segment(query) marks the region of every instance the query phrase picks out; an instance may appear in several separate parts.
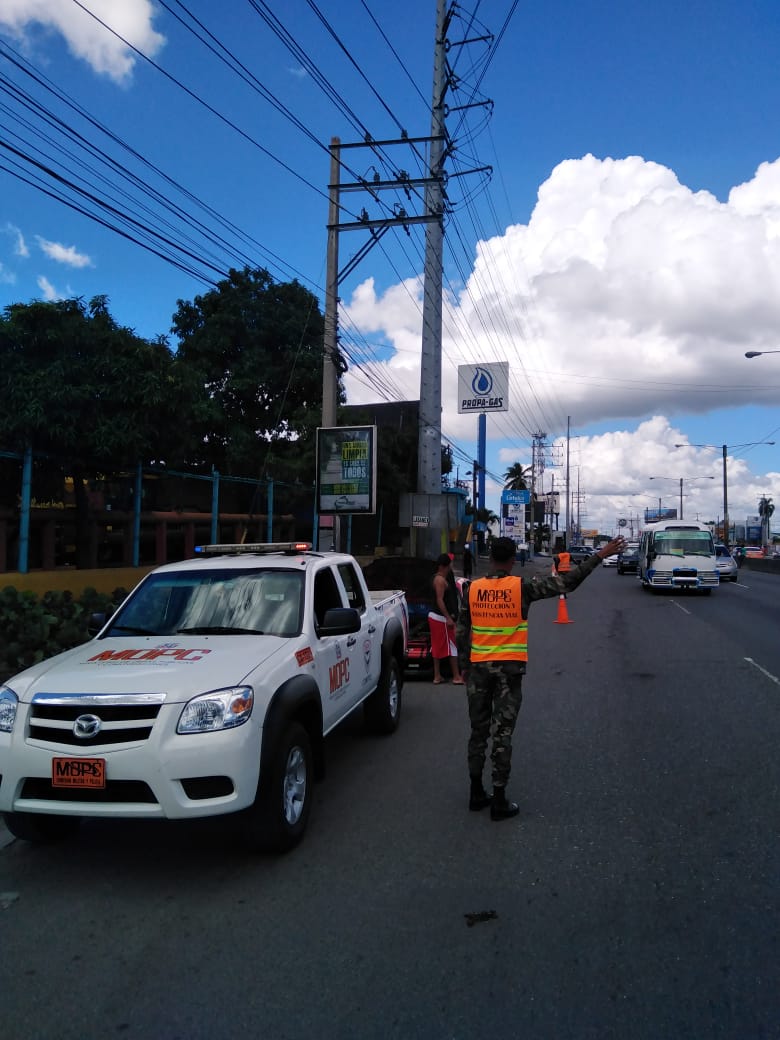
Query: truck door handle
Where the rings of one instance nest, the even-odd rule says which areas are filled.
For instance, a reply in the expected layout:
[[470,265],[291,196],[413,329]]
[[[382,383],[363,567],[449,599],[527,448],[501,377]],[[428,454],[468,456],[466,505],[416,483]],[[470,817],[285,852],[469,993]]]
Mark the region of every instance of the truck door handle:
[[375,625],[371,624],[368,628],[368,634],[372,634],[376,632],[376,628]]
[[355,646],[357,641],[355,637],[353,636],[347,639],[347,647],[351,647]]

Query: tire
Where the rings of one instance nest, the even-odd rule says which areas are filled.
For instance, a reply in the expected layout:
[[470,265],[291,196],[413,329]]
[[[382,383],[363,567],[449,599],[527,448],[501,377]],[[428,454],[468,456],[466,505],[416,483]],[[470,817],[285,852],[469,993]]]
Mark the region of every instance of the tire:
[[273,758],[265,777],[261,775],[254,804],[241,814],[241,837],[244,845],[251,851],[283,853],[295,847],[303,838],[309,818],[313,793],[314,774],[311,741],[306,729],[299,722],[292,722],[284,732],[273,751]]
[[8,829],[13,836],[19,839],[34,843],[55,843],[74,836],[80,827],[81,817],[74,816],[51,815],[20,812],[9,812],[3,814],[5,823]]
[[376,690],[367,699],[364,704],[364,718],[370,730],[376,733],[387,735],[393,733],[399,726],[402,702],[402,684],[400,668],[395,657],[390,655],[384,665]]

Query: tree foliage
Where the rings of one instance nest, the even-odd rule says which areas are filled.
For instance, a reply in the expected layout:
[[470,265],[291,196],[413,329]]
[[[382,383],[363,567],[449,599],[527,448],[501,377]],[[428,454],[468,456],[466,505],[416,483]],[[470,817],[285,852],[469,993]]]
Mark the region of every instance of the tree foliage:
[[67,460],[76,468],[95,461],[117,469],[158,451],[160,439],[175,439],[180,428],[181,393],[175,376],[173,356],[164,341],[151,343],[135,335],[132,330],[119,326],[109,314],[105,297],[94,298],[87,308],[80,299],[12,305],[4,309],[0,322],[0,390],[4,406],[0,414],[0,444],[22,450],[28,446]]
[[768,496],[762,496],[758,503],[758,511],[761,518],[762,534],[762,544],[768,544],[770,540],[770,520],[775,510],[772,498]]
[[504,488],[508,490],[523,490],[529,488],[532,478],[532,474],[531,467],[524,467],[517,461],[507,469],[504,475]]
[[173,356],[164,341],[148,342],[115,322],[108,310],[106,297],[98,296],[87,307],[80,299],[12,305],[4,309],[0,323],[0,392],[4,406],[0,414],[0,445],[49,457],[46,467],[49,474],[72,475],[79,522],[77,526],[77,558],[80,566],[86,565],[88,550],[86,477],[95,475],[96,465],[111,474],[159,453],[161,442],[171,454],[187,439],[179,416],[187,410],[175,372]]
[[228,278],[191,303],[179,300],[171,329],[179,339],[178,360],[196,373],[205,390],[203,409],[194,419],[203,458],[220,470],[237,473],[269,473],[290,480],[302,474],[311,479],[314,469],[314,435],[322,414],[323,319],[315,297],[297,282],[276,283],[265,269],[230,271]]

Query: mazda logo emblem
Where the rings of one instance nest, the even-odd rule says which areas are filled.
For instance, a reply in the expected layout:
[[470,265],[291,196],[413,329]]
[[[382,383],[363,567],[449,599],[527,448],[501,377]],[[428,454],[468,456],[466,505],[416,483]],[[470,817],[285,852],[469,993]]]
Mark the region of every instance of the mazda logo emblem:
[[87,739],[95,736],[99,733],[102,724],[100,718],[92,714],[84,714],[76,718],[73,725],[73,733],[78,738]]

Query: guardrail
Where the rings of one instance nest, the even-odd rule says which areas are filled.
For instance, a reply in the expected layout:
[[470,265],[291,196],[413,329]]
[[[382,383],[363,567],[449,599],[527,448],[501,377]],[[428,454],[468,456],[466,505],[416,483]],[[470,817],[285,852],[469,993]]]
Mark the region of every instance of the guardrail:
[[780,557],[746,557],[742,562],[740,566],[740,571],[745,569],[765,573],[772,573],[780,575]]

